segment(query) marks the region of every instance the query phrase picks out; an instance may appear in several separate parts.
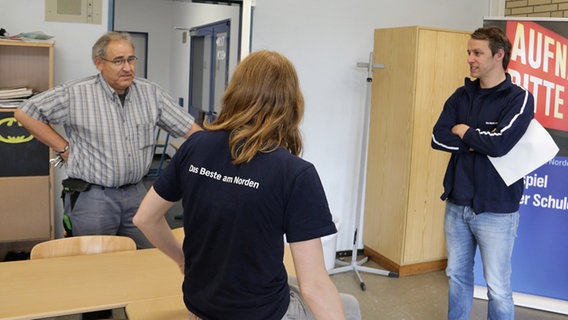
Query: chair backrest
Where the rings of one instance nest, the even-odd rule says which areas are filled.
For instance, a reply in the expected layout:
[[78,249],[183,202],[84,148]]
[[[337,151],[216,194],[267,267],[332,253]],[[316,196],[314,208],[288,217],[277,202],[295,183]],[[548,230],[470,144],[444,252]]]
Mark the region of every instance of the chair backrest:
[[30,255],[30,259],[37,259],[89,254],[95,254],[109,252],[119,251],[136,250],[136,243],[131,238],[123,236],[103,235],[88,235],[86,236],[77,236],[46,241],[35,245],[32,249]]

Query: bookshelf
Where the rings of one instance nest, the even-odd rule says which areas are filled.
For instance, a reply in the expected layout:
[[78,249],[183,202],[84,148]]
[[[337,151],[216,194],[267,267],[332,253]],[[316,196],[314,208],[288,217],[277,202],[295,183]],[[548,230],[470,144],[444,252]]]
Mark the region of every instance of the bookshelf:
[[[34,138],[13,118],[14,108],[0,108],[0,209],[0,261],[2,261],[8,251],[28,251],[35,243],[53,238],[54,234],[53,225],[53,175],[49,164],[50,150]],[[15,88],[29,88],[41,92],[53,87],[54,44],[46,42],[16,41],[8,41],[0,40],[0,89]]]

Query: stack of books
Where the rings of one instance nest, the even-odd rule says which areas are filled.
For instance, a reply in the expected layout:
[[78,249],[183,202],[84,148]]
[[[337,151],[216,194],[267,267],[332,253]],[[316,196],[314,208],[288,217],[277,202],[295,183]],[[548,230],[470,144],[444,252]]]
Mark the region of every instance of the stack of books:
[[33,95],[33,89],[23,87],[21,88],[0,89],[0,108],[16,108],[23,102],[28,98]]

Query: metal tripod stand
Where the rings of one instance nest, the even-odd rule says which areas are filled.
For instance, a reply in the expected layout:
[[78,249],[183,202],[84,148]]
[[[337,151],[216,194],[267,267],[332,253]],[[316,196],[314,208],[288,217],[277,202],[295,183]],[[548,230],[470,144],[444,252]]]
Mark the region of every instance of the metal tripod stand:
[[373,52],[370,52],[369,63],[357,63],[357,67],[363,67],[367,68],[366,86],[366,95],[363,134],[361,149],[361,161],[359,171],[358,188],[357,193],[358,197],[357,202],[352,254],[350,263],[336,259],[336,264],[342,266],[328,271],[329,275],[350,271],[354,271],[360,283],[361,290],[366,291],[366,286],[359,272],[359,271],[391,277],[398,278],[398,273],[364,266],[361,265],[368,261],[368,256],[358,261],[357,262],[358,240],[358,230],[361,220],[362,206],[364,202],[365,194],[365,186],[367,161],[369,126],[372,85],[372,68],[384,68],[384,65],[373,65]]

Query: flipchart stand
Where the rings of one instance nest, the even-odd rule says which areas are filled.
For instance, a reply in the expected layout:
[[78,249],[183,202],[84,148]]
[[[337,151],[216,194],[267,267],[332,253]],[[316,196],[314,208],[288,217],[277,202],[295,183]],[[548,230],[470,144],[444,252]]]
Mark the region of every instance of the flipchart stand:
[[356,67],[367,68],[366,87],[366,97],[364,115],[364,122],[361,147],[361,161],[359,171],[357,193],[358,197],[357,201],[352,254],[350,263],[336,259],[336,265],[341,266],[328,271],[329,275],[350,271],[354,271],[360,283],[361,290],[366,291],[366,286],[359,272],[359,271],[396,278],[398,278],[398,273],[364,266],[361,266],[369,260],[367,256],[357,262],[357,255],[359,242],[358,237],[358,229],[360,225],[365,195],[365,185],[367,164],[370,118],[371,99],[372,87],[373,68],[384,68],[384,65],[378,64],[373,64],[373,51],[369,56],[369,63],[364,63],[358,62]]

